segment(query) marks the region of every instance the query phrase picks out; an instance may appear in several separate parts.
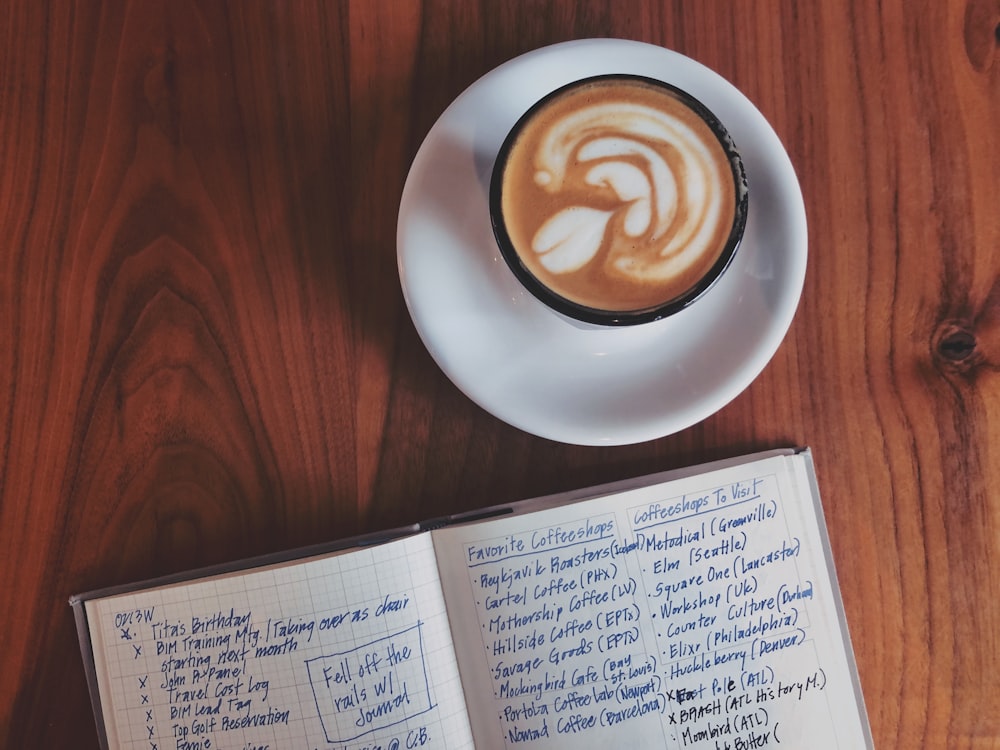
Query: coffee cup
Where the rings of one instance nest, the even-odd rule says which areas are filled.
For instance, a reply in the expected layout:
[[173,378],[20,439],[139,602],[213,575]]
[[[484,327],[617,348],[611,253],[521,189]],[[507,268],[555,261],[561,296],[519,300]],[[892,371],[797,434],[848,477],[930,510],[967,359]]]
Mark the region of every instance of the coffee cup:
[[664,82],[636,75],[614,74],[581,79],[555,90],[533,105],[515,124],[500,149],[492,173],[489,202],[494,235],[506,263],[527,290],[555,311],[586,323],[609,326],[633,325],[654,321],[680,311],[702,297],[730,266],[742,239],[747,216],[748,188],[742,161],[733,141],[718,118],[690,94]]

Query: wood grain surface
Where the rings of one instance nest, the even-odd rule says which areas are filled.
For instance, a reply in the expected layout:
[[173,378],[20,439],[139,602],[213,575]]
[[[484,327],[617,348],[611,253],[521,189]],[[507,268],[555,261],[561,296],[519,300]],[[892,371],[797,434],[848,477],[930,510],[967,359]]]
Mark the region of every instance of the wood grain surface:
[[[880,748],[1000,748],[1000,46],[1000,3],[995,0],[833,0],[829,2],[416,0],[247,2],[10,0],[0,3],[0,588],[0,747],[91,748],[98,746],[68,598],[72,593],[486,505],[775,446],[806,444],[814,448],[832,544],[876,744]],[[800,179],[809,219],[809,270],[799,311],[783,345],[760,377],[724,410],[680,434],[635,446],[590,448],[554,443],[522,433],[477,408],[450,383],[423,348],[403,303],[395,263],[395,214],[408,167],[425,134],[450,101],[491,67],[546,43],[599,35],[649,41],[693,57],[732,81],[758,106],[783,140]]]

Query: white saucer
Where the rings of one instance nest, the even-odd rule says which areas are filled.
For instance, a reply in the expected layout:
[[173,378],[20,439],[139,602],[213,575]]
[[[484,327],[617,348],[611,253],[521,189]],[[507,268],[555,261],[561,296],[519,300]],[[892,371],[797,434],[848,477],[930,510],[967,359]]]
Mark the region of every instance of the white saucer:
[[[695,61],[660,47],[626,40],[593,39],[562,43],[522,55],[483,76],[456,99],[433,126],[415,157],[402,194],[397,230],[398,264],[404,297],[420,337],[439,366],[466,395],[495,416],[529,433],[562,442],[587,445],[622,445],[658,438],[692,426],[723,407],[751,383],[777,350],[793,318],[803,286],[807,255],[806,217],[801,193],[793,168],[776,134],[755,106],[727,81]],[[653,323],[625,328],[597,328],[569,320],[546,307],[519,284],[499,253],[492,234],[487,198],[492,166],[502,140],[520,115],[549,91],[577,79],[612,72],[636,73],[666,81],[694,94],[725,123],[741,152],[750,185],[750,210],[743,243],[727,273],[702,299],[674,316]]]

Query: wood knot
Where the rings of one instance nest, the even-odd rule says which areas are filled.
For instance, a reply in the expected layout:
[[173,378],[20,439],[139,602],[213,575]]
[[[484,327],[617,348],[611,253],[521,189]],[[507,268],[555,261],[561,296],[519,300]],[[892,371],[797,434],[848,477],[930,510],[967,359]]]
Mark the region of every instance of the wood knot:
[[935,332],[932,343],[932,356],[938,364],[952,371],[965,372],[977,365],[982,358],[976,334],[966,321],[950,320],[941,323]]
[[1000,6],[990,0],[969,0],[966,7],[963,33],[966,50],[970,63],[977,72],[985,73],[992,67],[996,53],[996,49],[1000,42]]

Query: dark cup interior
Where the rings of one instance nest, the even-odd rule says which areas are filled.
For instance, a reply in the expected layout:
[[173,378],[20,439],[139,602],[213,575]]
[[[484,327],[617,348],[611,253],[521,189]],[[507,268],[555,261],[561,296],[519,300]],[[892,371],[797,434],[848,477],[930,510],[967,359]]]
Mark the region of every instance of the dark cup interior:
[[[627,74],[610,74],[579,79],[552,91],[529,108],[518,120],[505,139],[498,153],[491,176],[489,203],[493,231],[501,253],[510,269],[526,289],[551,308],[572,318],[589,323],[610,326],[625,326],[651,322],[671,315],[687,307],[704,295],[716,282],[730,265],[742,240],[748,209],[748,185],[742,159],[729,133],[717,117],[704,105],[689,93],[667,83],[643,76]],[[666,90],[700,116],[715,135],[729,159],[735,197],[734,220],[728,239],[720,256],[710,270],[685,292],[652,307],[626,311],[601,309],[583,305],[558,294],[536,277],[522,261],[509,235],[502,210],[503,176],[512,147],[528,121],[549,102],[570,89],[605,80],[637,80]]]

